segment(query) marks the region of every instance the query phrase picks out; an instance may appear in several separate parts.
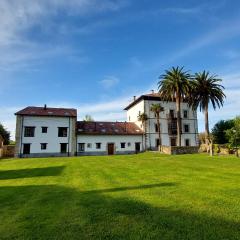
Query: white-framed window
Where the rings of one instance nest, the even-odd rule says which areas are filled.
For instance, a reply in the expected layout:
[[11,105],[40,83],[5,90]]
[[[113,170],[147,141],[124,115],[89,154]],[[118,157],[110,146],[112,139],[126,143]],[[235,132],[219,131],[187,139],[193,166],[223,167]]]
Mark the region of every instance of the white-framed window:
[[78,143],[78,152],[84,152],[85,150],[85,143]]
[[185,139],[185,146],[190,146],[190,139]]
[[47,133],[48,129],[48,127],[42,127],[42,133]]
[[187,119],[189,114],[188,115],[188,110],[183,110],[183,118]]
[[35,127],[26,126],[24,129],[24,137],[34,137],[35,133]]
[[47,148],[47,143],[41,143],[41,150],[46,150]]
[[96,149],[101,149],[101,143],[96,143]]
[[190,132],[190,128],[189,124],[184,124],[184,131],[185,133],[189,133]]
[[121,148],[124,149],[126,145],[126,143],[124,142],[121,143]]
[[58,130],[58,137],[67,137],[68,129],[67,127],[59,127]]
[[87,143],[87,148],[92,148],[92,144],[91,143]]

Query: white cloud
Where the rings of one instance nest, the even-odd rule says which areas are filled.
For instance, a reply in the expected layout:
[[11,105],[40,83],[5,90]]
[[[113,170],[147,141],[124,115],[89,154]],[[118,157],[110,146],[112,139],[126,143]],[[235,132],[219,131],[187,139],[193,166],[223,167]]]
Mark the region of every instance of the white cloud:
[[48,40],[50,36],[54,36],[55,32],[60,32],[62,25],[56,20],[56,16],[61,13],[67,17],[72,16],[87,16],[90,14],[94,14],[105,11],[116,11],[125,6],[128,2],[117,0],[113,1],[109,0],[103,0],[99,1],[95,0],[36,0],[1,0],[0,3],[0,53],[0,70],[5,70],[9,71],[21,69],[29,69],[36,61],[45,59],[50,57],[62,55],[74,55],[71,47],[59,45],[57,41],[50,44],[43,41],[39,42],[34,40],[28,35],[28,31],[37,26],[39,34],[46,34]]
[[110,89],[115,86],[119,83],[119,79],[117,77],[113,76],[106,76],[105,79],[104,79],[98,82],[103,86],[101,87],[104,87],[106,89]]

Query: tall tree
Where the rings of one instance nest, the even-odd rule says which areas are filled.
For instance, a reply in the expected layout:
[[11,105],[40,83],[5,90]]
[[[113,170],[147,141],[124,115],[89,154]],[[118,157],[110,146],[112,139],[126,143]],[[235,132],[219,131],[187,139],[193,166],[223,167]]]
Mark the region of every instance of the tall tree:
[[148,117],[146,113],[139,113],[138,118],[138,122],[139,120],[142,124],[144,130],[145,142],[145,150],[146,148],[146,139],[147,141],[146,137],[147,139],[146,130],[146,123],[148,119]]
[[159,139],[159,145],[161,145],[161,136],[160,121],[160,113],[164,111],[164,108],[160,105],[162,104],[152,104],[150,109],[155,115],[157,119],[157,124]]
[[237,157],[239,156],[238,151],[238,150],[240,146],[240,117],[236,117],[233,121],[234,122],[234,126],[230,129],[226,130],[226,134],[229,140],[230,145],[234,148],[235,148],[235,152]]
[[0,134],[3,138],[4,142],[4,145],[8,145],[10,142],[10,132],[6,130],[6,129],[0,122]]
[[158,86],[159,92],[162,98],[166,101],[174,101],[176,102],[177,122],[177,145],[181,147],[181,103],[184,99],[184,98],[190,94],[191,90],[191,86],[192,86],[190,82],[191,78],[191,73],[190,75],[189,71],[184,71],[184,67],[173,67],[169,70],[166,70],[164,74],[159,77],[160,81],[159,80]]
[[224,144],[229,142],[226,134],[226,130],[231,129],[234,125],[234,120],[219,120],[214,126],[212,130],[212,134],[214,141],[214,143],[220,144]]
[[87,115],[89,114],[85,115],[84,119],[82,120],[88,122],[93,122],[94,120],[91,115]]
[[192,81],[193,86],[192,90],[191,103],[193,107],[193,108],[197,109],[199,106],[200,110],[200,111],[204,112],[205,118],[205,136],[208,146],[211,141],[209,133],[209,105],[210,103],[215,111],[217,107],[219,108],[223,106],[224,100],[226,96],[225,95],[223,91],[224,87],[220,84],[223,81],[215,75],[210,75],[210,73],[206,71],[196,73],[193,82]]

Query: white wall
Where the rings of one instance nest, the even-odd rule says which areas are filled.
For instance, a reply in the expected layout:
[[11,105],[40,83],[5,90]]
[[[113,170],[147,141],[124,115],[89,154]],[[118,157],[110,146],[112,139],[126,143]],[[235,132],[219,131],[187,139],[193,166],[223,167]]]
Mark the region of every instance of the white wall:
[[[60,143],[68,143],[69,140],[69,151],[71,151],[71,148],[72,128],[76,126],[72,126],[72,121],[70,121],[70,130],[69,127],[69,118],[67,117],[44,117],[36,116],[38,117],[28,116],[24,116],[23,122],[22,143],[23,144],[30,143],[31,147],[30,154],[39,153],[60,153]],[[35,133],[34,137],[24,137],[24,127],[26,126],[30,126],[35,127]],[[67,137],[58,137],[58,127],[67,127],[68,129],[68,133]],[[41,143],[47,143],[47,149],[45,150],[41,150]],[[42,133],[42,127],[48,127],[47,133]],[[22,152],[23,150],[23,145],[22,147]],[[20,148],[19,151],[20,153]]]
[[138,121],[138,117],[139,113],[143,113],[144,111],[144,101],[141,101],[135,105],[127,111],[127,120],[128,122],[132,122],[136,124],[137,125],[142,129],[143,129],[141,122]]
[[[168,133],[168,124],[167,115],[170,109],[174,110],[176,113],[176,102],[151,101],[153,100],[143,100],[127,111],[128,120],[129,122],[129,116],[131,121],[135,122],[139,126],[141,126],[141,122],[138,121],[137,117],[140,111],[141,113],[144,112],[148,115],[149,120],[147,121],[146,128],[146,132],[147,136],[146,141],[146,148],[154,148],[156,145],[156,139],[159,139],[158,134],[155,130],[155,124],[158,122],[154,114],[150,109],[152,104],[160,103],[164,108],[164,112],[161,112],[160,117],[161,131],[161,135],[162,145],[169,146],[170,144],[170,137]],[[197,122],[197,113],[190,108],[187,103],[181,103],[182,126],[183,132],[181,141],[183,146],[185,146],[185,139],[190,139],[190,146],[198,146],[198,140],[197,135],[198,131]],[[190,133],[184,133],[184,124],[189,124],[190,129]],[[183,113],[184,109],[188,111],[188,118],[186,119],[183,118]]]
[[[115,151],[120,152],[135,152],[135,143],[140,141],[141,149],[142,152],[142,135],[78,135],[77,138],[77,143],[81,143],[85,143],[85,152],[88,153],[94,152],[97,153],[97,152],[102,153],[107,153],[107,144],[110,143],[114,143],[115,147]],[[97,149],[96,147],[96,143],[101,143],[101,149]],[[125,141],[125,148],[121,149],[121,143]],[[92,147],[91,148],[87,148],[87,143],[91,143]],[[128,146],[128,143],[131,143],[131,146]],[[77,152],[78,150],[78,144],[77,145]]]

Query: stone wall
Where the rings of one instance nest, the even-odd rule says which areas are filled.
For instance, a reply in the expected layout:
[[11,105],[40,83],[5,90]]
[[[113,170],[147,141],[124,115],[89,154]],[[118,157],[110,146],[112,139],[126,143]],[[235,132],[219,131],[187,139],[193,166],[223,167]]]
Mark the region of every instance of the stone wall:
[[4,147],[0,149],[0,157],[3,158],[9,158],[14,157],[15,150],[15,146],[13,145],[9,145],[7,146],[2,146]]
[[161,152],[165,154],[173,155],[180,154],[189,154],[198,153],[199,149],[199,147],[190,147],[192,146],[188,147],[182,146],[183,147],[169,146],[161,146]]

